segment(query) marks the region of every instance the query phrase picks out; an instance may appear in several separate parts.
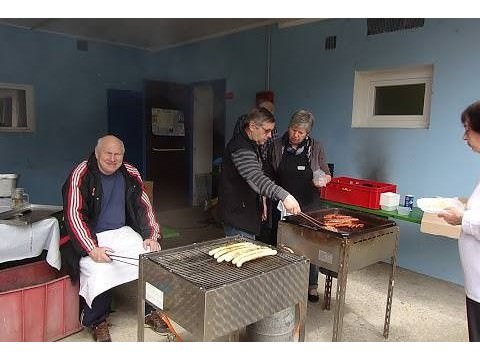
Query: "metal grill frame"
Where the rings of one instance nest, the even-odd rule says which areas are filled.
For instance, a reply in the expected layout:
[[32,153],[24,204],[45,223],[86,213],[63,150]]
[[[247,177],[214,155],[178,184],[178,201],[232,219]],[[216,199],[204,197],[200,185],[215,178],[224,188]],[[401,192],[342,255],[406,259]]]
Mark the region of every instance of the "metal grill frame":
[[[296,306],[299,317],[299,341],[304,341],[307,303],[309,262],[307,258],[298,255],[279,253],[275,257],[282,256],[289,261],[275,269],[249,276],[243,279],[208,288],[201,287],[155,261],[154,258],[163,255],[173,254],[192,249],[200,249],[208,255],[208,250],[217,245],[230,241],[246,240],[259,244],[264,244],[240,237],[228,237],[219,239],[158,252],[141,255],[139,263],[138,316],[137,341],[144,341],[144,310],[146,301],[162,311],[170,318],[193,335],[197,340],[210,341],[237,332],[246,326],[263,319],[289,307]],[[158,301],[148,292],[147,287],[151,290],[152,286],[154,292],[161,295],[163,301]],[[260,264],[265,259],[257,259]]]
[[[337,274],[336,301],[332,337],[332,341],[341,341],[347,279],[349,271],[359,270],[374,263],[390,258],[391,268],[389,278],[383,337],[388,338],[394,281],[396,275],[399,228],[394,221],[379,218],[379,223],[389,221],[389,226],[380,226],[376,229],[372,227],[369,231],[353,232],[348,236],[342,234],[320,229],[314,229],[283,221],[279,221],[277,242],[279,247],[288,247],[298,254],[305,256],[310,259],[311,263]],[[332,275],[328,274],[325,285],[324,308],[328,310],[330,301],[331,281]],[[341,214],[352,215],[351,211],[340,209],[329,209]]]

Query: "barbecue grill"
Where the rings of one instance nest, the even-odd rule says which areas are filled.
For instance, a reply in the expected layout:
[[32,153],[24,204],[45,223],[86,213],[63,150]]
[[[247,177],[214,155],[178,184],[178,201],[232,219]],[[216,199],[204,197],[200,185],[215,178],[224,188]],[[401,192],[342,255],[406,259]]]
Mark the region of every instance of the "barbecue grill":
[[158,252],[144,254],[140,256],[139,267],[138,326],[138,341],[144,341],[144,307],[146,301],[162,311],[170,318],[193,335],[197,340],[208,341],[237,332],[249,325],[295,305],[299,316],[299,341],[304,341],[308,285],[309,260],[305,257],[281,251],[274,255],[246,262],[239,268],[230,263],[219,263],[207,252],[221,245],[244,241],[265,245],[239,236],[235,236],[200,243]]
[[277,240],[279,248],[287,248],[310,259],[311,263],[315,264],[324,269],[329,270],[325,284],[324,307],[329,310],[332,276],[337,276],[336,304],[333,327],[332,341],[341,341],[346,287],[348,272],[361,269],[376,262],[391,259],[391,268],[388,287],[387,300],[383,336],[388,339],[394,280],[396,270],[399,229],[394,221],[356,211],[335,208],[316,210],[306,214],[320,222],[324,222],[325,215],[330,214],[348,215],[359,219],[364,227],[351,230],[344,228],[338,228],[338,231],[332,231],[308,221],[303,217],[291,216],[279,222]]

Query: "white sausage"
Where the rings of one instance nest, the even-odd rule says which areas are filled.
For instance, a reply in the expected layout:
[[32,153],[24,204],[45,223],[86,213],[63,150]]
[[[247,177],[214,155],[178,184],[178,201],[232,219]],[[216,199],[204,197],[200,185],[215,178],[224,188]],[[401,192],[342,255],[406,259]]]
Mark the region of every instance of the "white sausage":
[[238,244],[222,248],[214,254],[214,258],[216,258],[216,259],[222,255],[232,250],[248,247],[253,246],[254,244],[247,242],[243,242],[245,243],[238,243]]
[[217,258],[217,262],[221,262],[224,261],[228,262],[230,261],[236,256],[243,253],[248,252],[251,250],[258,249],[262,247],[258,245],[251,244],[251,246],[243,246],[245,247],[231,249],[224,253],[219,257]]
[[240,243],[235,243],[227,245],[223,245],[218,247],[211,250],[210,250],[208,254],[211,256],[215,254],[215,253],[224,249],[228,249],[240,245],[248,243],[249,242],[238,242]]
[[268,248],[266,249],[262,249],[261,251],[242,257],[236,264],[237,267],[241,267],[243,263],[252,260],[266,256],[272,255],[276,255],[277,254],[277,250],[276,250]]
[[232,263],[235,264],[244,257],[250,255],[254,253],[260,252],[266,249],[270,249],[270,248],[263,246],[262,247],[255,249],[253,249],[247,252],[244,252],[233,258]]

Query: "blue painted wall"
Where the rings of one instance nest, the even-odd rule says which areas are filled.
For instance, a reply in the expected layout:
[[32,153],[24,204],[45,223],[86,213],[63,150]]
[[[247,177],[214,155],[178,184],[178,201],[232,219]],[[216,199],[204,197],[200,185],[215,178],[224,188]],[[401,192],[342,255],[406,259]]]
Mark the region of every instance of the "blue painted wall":
[[88,53],[76,50],[76,40],[72,38],[20,29],[0,25],[0,83],[11,83],[30,84],[34,86],[35,100],[36,131],[32,133],[0,133],[0,173],[20,173],[18,185],[26,188],[33,203],[61,204],[61,187],[72,167],[82,159],[89,155],[96,143],[96,139],[107,131],[107,89],[112,88],[118,89],[141,90],[144,71],[145,52],[90,41]]
[[[459,118],[461,111],[473,101],[479,98],[475,76],[480,58],[480,50],[473,45],[480,30],[480,20],[427,19],[422,29],[384,34],[366,37],[366,19],[338,20],[315,23],[291,29],[275,31],[273,41],[273,63],[272,88],[278,96],[277,108],[280,119],[280,128],[285,129],[288,117],[296,108],[304,107],[312,110],[318,119],[313,134],[325,143],[328,159],[336,165],[336,174],[362,178],[374,178],[397,184],[399,194],[414,194],[416,198],[432,196],[469,196],[478,176],[479,158],[462,141],[463,130]],[[429,129],[351,129],[354,71],[407,66],[421,64],[434,64],[433,94]],[[456,241],[444,238],[421,234],[417,225],[400,222],[401,238],[399,249],[399,265],[426,274],[459,283],[463,282]],[[337,35],[337,50],[325,51],[323,47],[325,36]],[[285,69],[296,69],[289,72]]]
[[[366,37],[366,19],[332,19],[287,29],[272,28],[271,89],[275,92],[277,122],[280,132],[285,131],[290,114],[298,108],[307,108],[313,111],[318,120],[312,134],[324,142],[329,162],[335,163],[337,175],[379,179],[397,184],[399,194],[414,194],[416,198],[439,195],[444,196],[469,196],[478,175],[476,169],[480,160],[463,142],[459,114],[467,105],[478,98],[476,75],[480,54],[475,44],[480,28],[480,20],[427,19],[423,28]],[[185,82],[192,82],[210,78],[227,78],[227,91],[234,91],[235,98],[227,103],[226,141],[236,118],[250,107],[256,91],[264,89],[265,69],[265,28],[164,51],[149,58],[149,77]],[[429,129],[351,129],[354,71],[409,66],[421,64],[434,64],[433,94]],[[419,233],[419,225],[401,222],[401,239],[399,249],[399,265],[418,272],[458,283],[463,283],[456,241]],[[325,36],[337,35],[337,48],[332,51],[324,50]]]
[[[298,108],[309,108],[318,118],[312,134],[324,143],[329,161],[335,163],[337,175],[380,179],[397,184],[399,194],[413,193],[416,198],[430,196],[469,196],[478,176],[479,158],[463,142],[459,115],[466,106],[478,98],[477,69],[480,62],[480,49],[476,46],[480,27],[480,19],[426,19],[424,28],[366,37],[366,19],[332,19],[285,29],[272,28],[271,90],[275,91],[276,113],[280,132],[285,131],[290,114]],[[236,118],[253,106],[255,92],[265,88],[265,27],[167,50],[154,54],[118,47],[92,43],[88,53],[76,52],[74,40],[57,36],[0,27],[0,40],[11,55],[0,57],[0,82],[34,83],[36,92],[37,130],[34,134],[0,134],[0,172],[18,172],[22,174],[21,184],[28,188],[37,202],[58,203],[58,189],[71,166],[91,150],[96,138],[106,130],[105,92],[107,88],[141,90],[143,78],[185,83],[226,79],[226,90],[233,92],[235,98],[226,101],[226,141],[232,131]],[[415,65],[434,64],[433,94],[429,129],[351,129],[351,122],[354,71]],[[418,225],[400,222],[401,234],[398,265],[428,275],[462,284],[456,240],[420,234]],[[324,51],[324,39],[330,35],[337,35],[337,48],[332,51]]]

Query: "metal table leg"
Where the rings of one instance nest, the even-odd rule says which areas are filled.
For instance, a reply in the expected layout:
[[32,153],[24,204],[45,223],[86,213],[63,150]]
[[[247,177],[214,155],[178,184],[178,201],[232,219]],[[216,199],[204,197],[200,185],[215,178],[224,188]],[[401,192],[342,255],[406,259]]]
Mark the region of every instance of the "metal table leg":
[[299,315],[299,332],[298,341],[300,342],[304,342],[305,340],[305,326],[306,322],[307,304],[307,300],[304,301],[297,304],[296,305]]
[[138,292],[137,299],[137,342],[144,342],[144,331],[145,331],[144,327],[145,305],[145,286],[143,272],[144,274],[142,255],[140,256],[139,267]]
[[228,342],[239,342],[240,340],[240,331],[238,330],[233,332],[228,335]]
[[336,307],[334,317],[333,331],[332,338],[332,342],[341,341],[342,329],[343,325],[343,321],[345,298],[346,286],[347,282],[348,266],[349,259],[348,255],[349,251],[349,246],[348,242],[342,242],[340,254],[340,259],[337,282],[336,301]]
[[389,333],[389,328],[391,311],[393,294],[394,282],[396,274],[397,261],[397,257],[398,243],[399,234],[397,233],[395,241],[394,251],[391,258],[391,264],[392,264],[390,273],[388,289],[386,309],[384,327],[383,335],[387,340]]
[[331,300],[332,277],[331,275],[326,275],[325,282],[324,298],[323,305],[323,309],[326,310],[330,310]]

